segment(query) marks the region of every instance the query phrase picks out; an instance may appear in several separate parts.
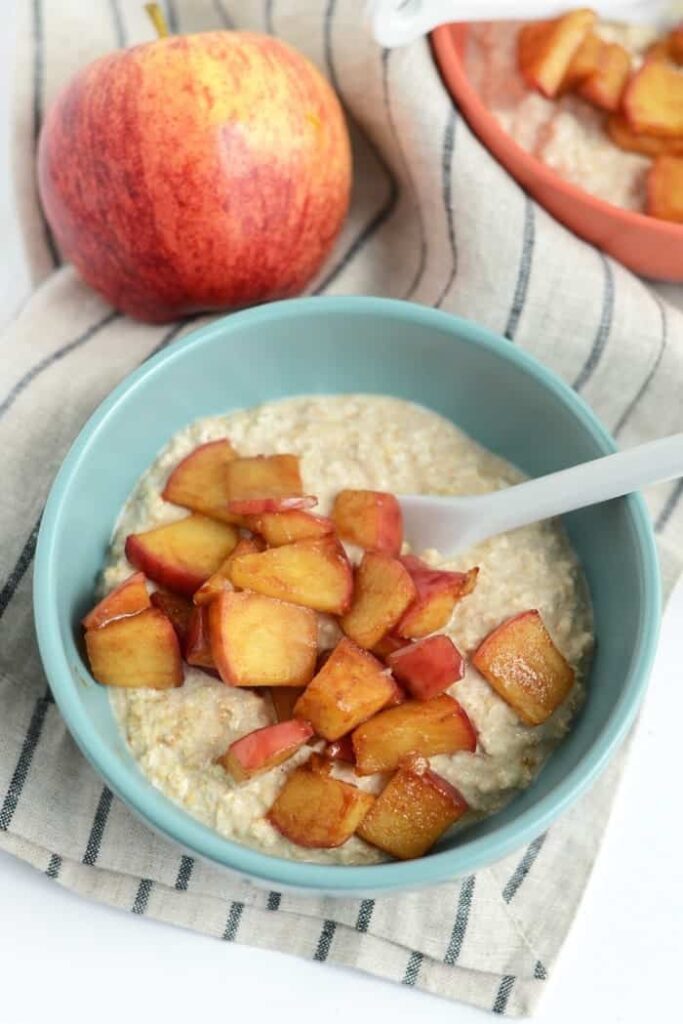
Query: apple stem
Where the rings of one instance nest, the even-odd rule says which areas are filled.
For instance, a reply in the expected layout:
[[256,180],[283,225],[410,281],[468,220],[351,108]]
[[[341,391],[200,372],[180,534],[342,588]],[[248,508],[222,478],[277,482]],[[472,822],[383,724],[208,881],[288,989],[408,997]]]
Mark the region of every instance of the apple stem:
[[159,38],[163,38],[169,36],[169,28],[163,11],[158,3],[145,3],[145,9],[156,31]]

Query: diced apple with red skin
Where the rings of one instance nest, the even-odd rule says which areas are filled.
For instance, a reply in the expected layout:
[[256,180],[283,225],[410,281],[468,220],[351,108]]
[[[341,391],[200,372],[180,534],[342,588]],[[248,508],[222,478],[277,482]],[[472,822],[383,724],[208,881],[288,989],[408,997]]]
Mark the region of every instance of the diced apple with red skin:
[[559,90],[558,95],[576,88],[591,75],[598,70],[600,52],[604,44],[596,33],[589,31],[576,51],[573,56]]
[[341,615],[349,609],[353,588],[353,577],[351,567],[343,549],[335,537],[331,536],[316,540],[304,541],[269,549],[261,553],[242,556],[231,562],[230,577],[235,588],[247,589],[322,612]]
[[596,69],[581,82],[577,89],[578,94],[599,108],[612,112],[619,108],[621,97],[631,72],[631,59],[627,50],[617,43],[603,43],[599,51]]
[[389,676],[392,684],[392,693],[389,699],[384,706],[384,708],[393,707],[403,703],[408,699],[408,695],[401,685],[398,684],[393,676]]
[[278,686],[272,688],[270,693],[276,717],[279,722],[288,721],[294,717],[294,708],[299,698],[304,691],[304,687],[290,687]]
[[[681,156],[660,156],[653,163],[648,173],[647,180],[647,213],[656,217],[683,224],[683,151]],[[680,140],[683,144],[683,135]]]
[[231,580],[231,569],[234,561],[238,558],[248,554],[254,554],[264,551],[266,546],[264,541],[259,536],[253,536],[249,537],[242,537],[238,542],[236,546],[218,570],[220,574]]
[[237,531],[231,526],[202,515],[194,513],[185,518],[141,533],[128,535],[125,547],[126,556],[133,566],[145,573],[148,578],[171,590],[191,597],[198,588],[219,568],[238,542]]
[[172,624],[162,612],[155,608],[149,608],[134,615],[114,620],[96,629],[86,631],[85,641],[91,672],[96,680],[105,685],[133,688],[165,689],[180,686],[183,681],[183,670],[179,642]]
[[401,649],[388,657],[387,662],[395,676],[407,689],[412,697],[421,700],[429,700],[437,696],[463,677],[465,672],[465,662],[462,655],[450,638],[442,634],[427,637]]
[[325,756],[332,761],[339,761],[351,764],[355,764],[355,755],[350,735],[347,734],[339,739],[327,744],[324,750]]
[[230,580],[230,571],[234,559],[244,554],[254,553],[263,550],[263,546],[254,538],[241,538],[233,550],[221,565],[216,572],[211,575],[193,595],[193,604],[198,605],[208,603],[220,592],[224,590],[232,590],[233,586]]
[[501,624],[486,637],[471,659],[473,665],[482,674],[499,696],[511,706],[524,723],[534,726],[543,723],[564,700],[573,686],[574,672],[554,643],[538,611],[533,609],[514,616]]
[[346,783],[320,772],[299,768],[291,773],[267,816],[268,820],[286,838],[300,846],[311,848],[334,848],[340,846],[352,836],[373,804],[374,796]]
[[99,628],[116,619],[133,615],[145,609],[150,607],[150,597],[146,588],[145,575],[141,572],[137,572],[128,577],[101,600],[82,620],[82,625],[87,629],[94,629]]
[[212,655],[224,683],[235,686],[304,686],[314,675],[317,650],[317,621],[312,610],[254,593],[223,592],[207,605]]
[[226,752],[216,760],[240,783],[255,775],[262,773],[286,761],[305,743],[313,736],[313,730],[308,723],[298,720],[290,720],[267,726],[248,733],[231,744]]
[[229,499],[225,466],[238,457],[228,440],[224,439],[206,443],[196,448],[178,464],[169,477],[162,495],[165,500],[224,522],[242,525],[242,518],[226,510]]
[[299,509],[292,509],[288,511],[265,513],[261,515],[250,516],[246,519],[248,528],[261,535],[270,547],[276,547],[308,539],[315,539],[323,537],[334,532],[334,524],[331,519],[315,515]]
[[409,572],[417,589],[417,597],[393,631],[400,636],[407,639],[423,637],[435,632],[446,626],[458,601],[470,593],[475,587],[479,570],[476,566],[465,573],[432,569],[415,556],[406,556],[401,560]]
[[344,637],[339,643],[323,667],[309,684],[294,708],[295,716],[311,722],[317,734],[329,741],[337,740],[384,707],[394,692],[394,684],[387,669],[371,655]]
[[268,512],[277,512],[282,510],[307,508],[316,504],[318,500],[310,496],[304,496],[298,457],[294,455],[271,455],[235,459],[226,466],[226,474],[228,501],[227,507],[230,512],[242,515],[258,515]]
[[637,73],[631,79],[625,89],[622,100],[622,109],[629,125],[635,131],[668,138],[675,138],[683,136],[683,69],[662,61],[652,60],[645,62]]
[[350,610],[340,621],[341,628],[356,644],[367,649],[373,648],[398,622],[418,593],[409,573],[399,560],[381,553],[366,552],[355,574],[353,598]]
[[216,667],[211,648],[208,617],[208,604],[194,607],[190,620],[184,650],[185,659],[190,665],[214,671]]
[[334,502],[332,516],[338,535],[341,539],[357,545],[369,551],[374,551],[396,556],[400,553],[403,540],[403,523],[400,505],[395,496],[389,493],[367,490],[347,490],[340,491]]
[[371,652],[379,658],[386,661],[390,655],[403,648],[409,645],[412,642],[393,633],[388,633],[383,637],[373,647]]
[[394,770],[406,755],[413,753],[428,757],[440,754],[450,754],[460,751],[475,752],[477,744],[476,733],[465,711],[456,700],[445,694],[428,701],[410,700],[381,712],[355,729],[352,736],[358,774],[364,775]]
[[184,652],[190,627],[190,623],[193,612],[193,604],[187,599],[179,595],[159,588],[151,594],[151,603],[169,618],[177,634],[181,648]]
[[427,853],[445,831],[453,825],[468,809],[467,802],[457,789],[430,769],[424,759],[414,757],[406,759],[373,804],[357,830],[358,837],[400,860],[414,859]]
[[553,98],[560,92],[573,58],[597,19],[595,13],[587,9],[576,9],[556,19],[528,23],[521,27],[518,38],[518,58],[519,70],[528,83],[548,98]]

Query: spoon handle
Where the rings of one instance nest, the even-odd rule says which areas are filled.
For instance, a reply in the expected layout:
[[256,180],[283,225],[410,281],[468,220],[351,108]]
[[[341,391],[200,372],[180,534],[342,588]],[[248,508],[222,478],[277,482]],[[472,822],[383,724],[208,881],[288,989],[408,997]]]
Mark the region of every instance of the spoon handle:
[[486,505],[486,536],[492,536],[502,532],[637,491],[645,486],[683,476],[683,432],[597,459],[478,498],[482,517]]

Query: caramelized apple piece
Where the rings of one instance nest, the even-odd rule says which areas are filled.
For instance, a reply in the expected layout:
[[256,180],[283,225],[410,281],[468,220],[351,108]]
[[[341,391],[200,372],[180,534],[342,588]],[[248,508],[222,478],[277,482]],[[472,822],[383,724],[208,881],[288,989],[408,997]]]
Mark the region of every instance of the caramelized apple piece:
[[683,70],[671,64],[658,61],[646,61],[641,68],[632,78],[625,89],[622,102],[622,109],[629,125],[635,131],[663,137],[683,137]]
[[603,44],[600,38],[594,32],[589,31],[579,46],[571,60],[559,92],[563,93],[574,89],[592,74],[598,70],[599,55]]
[[617,110],[631,70],[631,59],[627,50],[617,43],[604,43],[600,49],[598,57],[598,67],[578,87],[577,91],[582,97],[601,109],[612,111]]
[[295,706],[294,711],[295,716],[311,722],[317,734],[330,741],[336,740],[381,709],[393,695],[393,682],[388,671],[371,655],[359,648],[349,640],[345,638],[340,641],[323,667],[312,680]]
[[125,547],[126,556],[133,566],[140,570],[157,583],[179,593],[190,596],[215,572],[237,544],[238,536],[233,527],[199,514],[192,514],[184,519],[140,533],[128,535]]
[[409,572],[417,589],[417,596],[394,630],[398,635],[405,638],[419,638],[444,628],[448,623],[456,604],[475,588],[478,572],[477,566],[466,573],[452,572],[432,569],[413,556],[407,556],[401,560]]
[[202,605],[194,608],[190,619],[184,651],[185,660],[191,665],[214,671],[216,667],[211,648],[208,617],[208,605]]
[[304,496],[299,467],[299,458],[294,455],[273,455],[235,459],[226,466],[226,475],[228,499],[227,507],[230,512],[245,515],[256,515],[288,509],[306,508],[316,504],[316,499],[309,496]]
[[87,629],[96,629],[115,619],[130,616],[150,607],[150,598],[145,585],[145,577],[143,573],[137,572],[128,577],[101,600],[82,620],[82,625]]
[[399,650],[409,645],[411,641],[409,641],[392,633],[388,633],[375,644],[372,649],[372,653],[379,658],[386,661],[389,656]]
[[401,508],[395,496],[389,493],[367,490],[342,490],[335,499],[332,516],[338,535],[342,539],[355,544],[367,550],[379,552],[394,556],[400,554],[403,538],[403,525]]
[[311,848],[331,848],[340,846],[352,836],[374,802],[374,797],[347,783],[342,782],[322,773],[299,768],[291,773],[267,816],[276,829],[288,839],[301,846]]
[[574,682],[574,672],[553,642],[537,610],[529,610],[506,620],[486,637],[472,657],[472,663],[502,699],[506,701],[525,724],[538,725],[545,721],[567,696]]
[[518,61],[520,72],[529,84],[548,98],[554,98],[560,91],[572,60],[584,39],[595,23],[597,17],[593,11],[586,9],[577,9],[555,19],[541,22],[532,22],[521,27],[518,38]]
[[450,754],[459,751],[475,752],[477,744],[476,733],[464,709],[450,696],[444,694],[428,701],[408,700],[396,707],[383,711],[356,728],[352,735],[358,774],[366,775],[395,769],[406,755],[414,753],[428,757],[440,754]]
[[367,842],[402,860],[417,858],[425,854],[446,830],[454,824],[468,809],[468,804],[456,788],[428,768],[427,762],[419,758],[409,758],[399,769],[373,804],[357,830],[359,836]]
[[241,537],[236,546],[220,567],[219,572],[230,580],[231,578],[231,567],[236,559],[245,555],[258,553],[265,550],[265,542],[259,536]]
[[270,694],[278,722],[288,721],[294,717],[294,708],[299,698],[304,691],[304,687],[290,687],[278,686],[271,689]]
[[303,686],[314,676],[317,648],[317,624],[315,615],[311,610],[254,593],[236,593],[223,591],[208,606],[209,635],[213,657],[223,681],[235,686]]
[[351,764],[355,764],[355,756],[350,735],[346,735],[337,740],[327,744],[324,750],[325,756],[332,761],[339,761]]
[[113,620],[97,629],[86,631],[85,642],[92,675],[99,682],[106,685],[133,688],[165,689],[180,686],[183,681],[183,668],[178,640],[172,624],[162,612],[155,608],[148,608],[135,615]]
[[369,649],[379,642],[398,622],[418,593],[409,573],[399,560],[381,553],[366,552],[355,574],[353,598],[350,610],[340,621],[341,628],[359,646]]
[[333,761],[323,754],[314,751],[306,763],[306,768],[311,771],[327,776],[332,775]]
[[681,23],[669,33],[667,39],[669,52],[671,59],[678,63],[683,63],[683,23]]
[[607,119],[606,128],[612,141],[623,150],[641,153],[650,156],[667,155],[683,155],[683,136],[668,138],[634,131],[621,113],[614,113]]
[[334,524],[331,519],[315,515],[299,509],[292,509],[288,511],[267,513],[260,515],[248,517],[247,524],[249,528],[263,537],[269,546],[274,547],[285,545],[308,539],[316,539],[326,536],[334,531]]
[[392,694],[384,705],[384,709],[396,706],[403,703],[408,699],[408,695],[401,685],[398,684],[393,676],[389,676],[392,684]]
[[286,761],[305,743],[313,736],[313,730],[308,723],[297,720],[291,720],[264,727],[251,732],[232,743],[218,761],[239,783],[253,776],[264,772]]
[[441,634],[427,637],[390,655],[388,659],[389,666],[398,680],[403,683],[414,698],[427,701],[443,692],[456,682],[463,678],[465,671],[465,664],[463,656],[449,637]]
[[236,558],[230,567],[230,578],[235,587],[254,591],[330,614],[343,614],[349,608],[353,587],[352,571],[343,549],[334,536],[316,540],[299,542]]
[[206,443],[196,448],[178,464],[169,477],[162,495],[165,500],[218,520],[229,523],[241,525],[242,518],[227,511],[229,497],[225,469],[226,465],[238,456],[227,439]]
[[182,650],[184,650],[188,636],[193,609],[193,604],[184,597],[162,589],[158,589],[151,594],[151,603],[168,617],[176,632]]
[[649,172],[647,182],[647,201],[646,212],[652,216],[679,223],[683,223],[683,157],[665,156],[660,156],[655,161]]

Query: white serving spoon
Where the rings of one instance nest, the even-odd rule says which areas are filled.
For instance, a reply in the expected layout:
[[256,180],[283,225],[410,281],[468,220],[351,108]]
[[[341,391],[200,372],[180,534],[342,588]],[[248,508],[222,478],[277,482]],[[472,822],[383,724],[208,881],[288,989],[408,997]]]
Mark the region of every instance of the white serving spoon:
[[643,487],[683,476],[683,432],[487,494],[468,496],[439,496],[419,495],[399,496],[404,518],[404,535],[416,553],[431,547],[450,556],[498,534],[636,491]]

